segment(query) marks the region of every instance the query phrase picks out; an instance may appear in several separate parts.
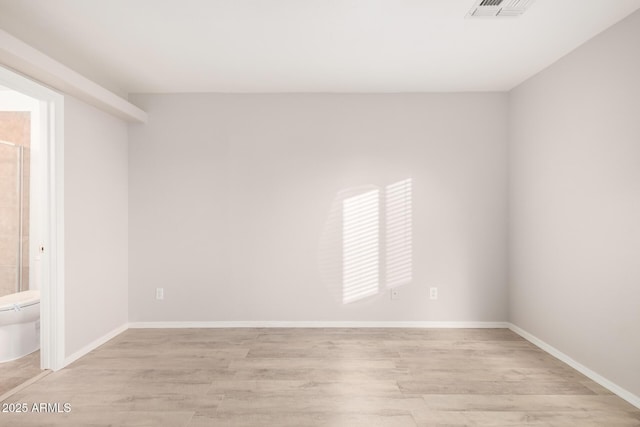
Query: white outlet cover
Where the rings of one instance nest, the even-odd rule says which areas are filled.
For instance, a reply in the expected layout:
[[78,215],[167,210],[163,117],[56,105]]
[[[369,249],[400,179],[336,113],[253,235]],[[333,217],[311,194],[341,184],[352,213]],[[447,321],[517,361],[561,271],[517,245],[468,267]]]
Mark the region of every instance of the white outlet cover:
[[431,300],[437,300],[438,298],[438,288],[436,287],[432,287],[431,286],[429,295]]

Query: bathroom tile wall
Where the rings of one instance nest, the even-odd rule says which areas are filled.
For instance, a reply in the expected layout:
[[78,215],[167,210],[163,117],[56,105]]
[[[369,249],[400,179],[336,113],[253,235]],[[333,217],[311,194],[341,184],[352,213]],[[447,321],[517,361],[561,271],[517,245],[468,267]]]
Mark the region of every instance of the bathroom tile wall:
[[[18,170],[18,148],[0,143],[0,296],[16,292],[17,288],[18,250],[19,228],[20,224],[19,217]],[[24,216],[22,225],[23,253],[23,290],[28,289],[29,267],[29,170],[30,112],[0,112],[0,140],[11,142],[24,147],[23,173],[23,190],[22,195]]]

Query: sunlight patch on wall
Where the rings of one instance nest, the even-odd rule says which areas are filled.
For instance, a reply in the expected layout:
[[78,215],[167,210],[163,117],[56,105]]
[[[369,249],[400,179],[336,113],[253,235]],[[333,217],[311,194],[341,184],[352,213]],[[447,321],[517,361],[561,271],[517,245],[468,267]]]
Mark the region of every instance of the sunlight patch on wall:
[[330,294],[341,304],[350,304],[382,293],[388,289],[408,284],[413,280],[412,239],[412,179],[408,178],[381,188],[373,185],[347,188],[339,192],[334,200],[325,225],[319,247],[318,257],[320,272]]
[[385,193],[385,246],[386,252],[385,279],[387,287],[392,288],[409,283],[412,279],[412,179],[407,179],[387,186]]
[[379,222],[379,206],[380,194],[379,190],[374,190],[343,200],[343,207],[343,300],[344,304],[359,300],[378,293],[379,289],[379,237],[380,233]]

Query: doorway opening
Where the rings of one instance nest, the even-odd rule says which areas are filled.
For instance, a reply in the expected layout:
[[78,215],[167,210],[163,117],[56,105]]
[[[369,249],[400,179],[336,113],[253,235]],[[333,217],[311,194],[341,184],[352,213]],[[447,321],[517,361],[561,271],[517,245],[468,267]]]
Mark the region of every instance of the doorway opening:
[[3,365],[12,364],[26,369],[57,370],[64,366],[64,267],[63,142],[63,96],[8,69],[0,67],[0,330],[0,338],[8,341],[0,344],[0,377]]

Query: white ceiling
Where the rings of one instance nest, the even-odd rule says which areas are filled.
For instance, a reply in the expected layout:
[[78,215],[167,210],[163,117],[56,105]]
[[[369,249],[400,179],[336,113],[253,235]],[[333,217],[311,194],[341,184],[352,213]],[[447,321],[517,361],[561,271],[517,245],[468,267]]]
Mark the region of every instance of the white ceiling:
[[464,19],[475,0],[0,0],[0,27],[90,78],[121,94],[139,92],[395,92],[508,90],[552,63],[603,30],[640,8],[640,0],[536,0],[524,16],[516,18],[488,19]]

